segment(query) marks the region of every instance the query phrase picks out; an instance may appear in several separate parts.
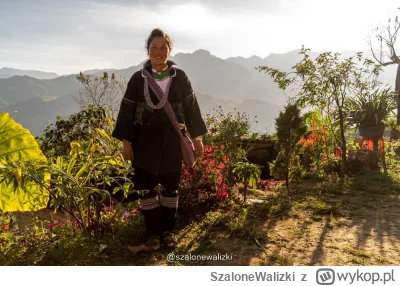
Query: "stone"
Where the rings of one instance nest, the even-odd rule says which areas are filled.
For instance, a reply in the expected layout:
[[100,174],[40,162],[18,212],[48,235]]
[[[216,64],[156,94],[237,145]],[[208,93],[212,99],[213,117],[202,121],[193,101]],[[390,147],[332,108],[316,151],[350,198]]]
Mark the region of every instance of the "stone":
[[355,173],[363,172],[367,172],[373,170],[379,170],[379,162],[382,155],[382,153],[377,151],[366,149],[362,149],[360,150],[355,151],[353,150],[349,151],[348,156],[348,165],[350,172]]

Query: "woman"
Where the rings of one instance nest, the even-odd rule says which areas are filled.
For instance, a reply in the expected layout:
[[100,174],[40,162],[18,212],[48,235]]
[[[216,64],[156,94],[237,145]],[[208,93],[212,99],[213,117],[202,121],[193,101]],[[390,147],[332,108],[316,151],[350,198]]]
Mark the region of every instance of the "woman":
[[[160,247],[161,239],[168,248],[175,248],[178,243],[173,231],[175,223],[178,204],[178,190],[182,165],[182,159],[180,139],[176,130],[164,109],[167,100],[172,106],[184,136],[187,130],[194,143],[196,156],[201,156],[203,152],[202,136],[207,133],[206,126],[202,118],[198,103],[188,78],[182,70],[174,67],[175,63],[168,60],[172,47],[172,40],[161,29],[156,29],[151,32],[146,44],[149,59],[140,71],[134,73],[129,82],[121,104],[113,136],[123,141],[123,157],[131,161],[135,171],[134,184],[136,190],[146,190],[145,194],[141,196],[141,202],[147,234],[146,244],[149,249],[156,250]],[[145,83],[146,70],[150,73],[165,96],[159,100],[156,94]],[[159,184],[163,185],[159,199],[155,189]]]

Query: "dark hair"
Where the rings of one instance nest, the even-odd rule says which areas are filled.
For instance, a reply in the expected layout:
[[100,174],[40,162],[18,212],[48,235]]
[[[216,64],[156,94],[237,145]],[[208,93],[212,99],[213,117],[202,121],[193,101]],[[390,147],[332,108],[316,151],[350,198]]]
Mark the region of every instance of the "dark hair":
[[149,48],[149,47],[154,38],[159,37],[163,37],[165,40],[167,44],[170,51],[172,50],[172,39],[162,30],[158,28],[157,28],[153,30],[147,40],[146,45],[146,49],[148,52]]

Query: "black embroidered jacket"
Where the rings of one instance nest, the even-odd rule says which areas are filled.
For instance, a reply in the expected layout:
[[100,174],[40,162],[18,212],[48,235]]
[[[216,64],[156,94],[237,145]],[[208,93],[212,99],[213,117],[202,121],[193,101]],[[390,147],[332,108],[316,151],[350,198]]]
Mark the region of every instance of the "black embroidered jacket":
[[[163,173],[180,170],[182,163],[182,158],[179,138],[163,107],[159,110],[152,110],[146,103],[144,97],[144,77],[141,70],[134,73],[129,82],[123,99],[122,100],[115,128],[112,135],[120,140],[126,139],[131,142],[134,153],[134,160],[133,165],[141,168],[153,174]],[[168,96],[169,101],[173,107],[179,123],[185,124],[187,130],[191,138],[204,135],[208,132],[201,114],[198,103],[190,82],[184,71],[180,69],[173,67],[174,63],[172,61],[168,61],[169,70],[172,81]],[[159,102],[157,98],[149,88],[151,99],[155,105]],[[143,67],[152,73],[150,60]]]

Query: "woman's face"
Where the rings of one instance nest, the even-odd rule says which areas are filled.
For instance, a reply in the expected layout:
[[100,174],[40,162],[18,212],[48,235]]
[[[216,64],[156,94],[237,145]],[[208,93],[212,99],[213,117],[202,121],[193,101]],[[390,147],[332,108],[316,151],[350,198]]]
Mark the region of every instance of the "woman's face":
[[167,44],[166,40],[162,37],[155,37],[150,44],[149,49],[149,55],[151,62],[153,66],[159,66],[164,65],[167,61],[169,54],[170,51]]

